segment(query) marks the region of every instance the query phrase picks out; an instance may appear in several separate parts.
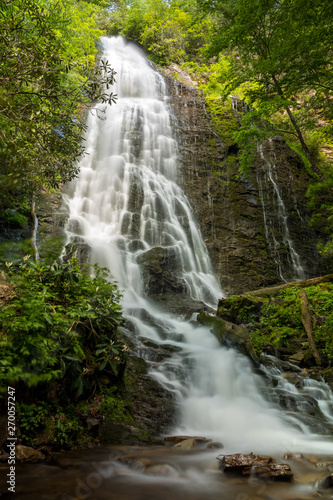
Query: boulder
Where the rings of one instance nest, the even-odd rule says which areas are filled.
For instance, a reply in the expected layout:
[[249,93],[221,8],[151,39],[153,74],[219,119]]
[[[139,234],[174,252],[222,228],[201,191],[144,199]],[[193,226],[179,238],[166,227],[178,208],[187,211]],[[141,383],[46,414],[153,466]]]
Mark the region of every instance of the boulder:
[[293,478],[293,474],[288,464],[269,464],[267,465],[255,465],[252,467],[245,468],[242,472],[244,476],[246,475],[260,479],[280,481],[291,481]]
[[202,301],[193,299],[185,293],[165,293],[161,294],[153,294],[149,297],[158,303],[159,307],[161,307],[166,311],[183,317],[187,320],[191,320],[192,316],[202,311],[208,312],[212,310]]
[[252,318],[259,319],[263,303],[260,299],[256,298],[252,298],[241,295],[235,296],[224,299],[220,299],[218,302],[218,309],[217,316],[225,320],[238,325],[251,322],[254,319]]
[[176,468],[168,464],[154,464],[146,467],[145,472],[146,474],[158,476],[169,477],[178,477],[179,473]]
[[16,448],[16,457],[17,461],[22,462],[37,462],[44,461],[46,460],[46,456],[42,453],[41,452],[30,447],[25,446],[21,445],[17,445]]
[[171,445],[176,448],[187,449],[197,449],[199,448],[204,449],[219,449],[223,448],[223,444],[218,442],[214,442],[210,439],[204,437],[190,436],[168,436],[163,439],[167,445]]
[[[180,436],[176,435],[178,436],[166,436],[164,439],[164,440],[166,443],[167,444],[173,444],[173,445],[182,441],[184,441],[192,438],[190,437],[192,436]],[[201,438],[204,439],[206,438]]]
[[225,455],[221,455],[216,458],[219,460],[219,469],[223,472],[233,472],[242,473],[245,468],[261,465],[267,465],[273,463],[273,458],[269,456],[263,456],[252,454],[245,454],[237,453],[239,454]]
[[0,463],[8,463],[9,454],[4,452],[3,450],[0,450]]
[[249,330],[243,325],[237,325],[218,317],[211,316],[203,311],[198,316],[198,321],[206,326],[211,327],[211,331],[224,346],[237,348],[242,354],[249,356],[256,365],[259,365],[260,363],[252,344]]
[[142,463],[142,460],[139,459],[135,457],[121,457],[117,459],[117,461],[125,465],[131,469],[136,471],[139,472],[144,472],[146,463]]
[[168,433],[174,425],[175,415],[175,405],[172,394],[164,388],[148,374],[148,370],[149,366],[145,360],[137,356],[129,355],[126,364],[123,376],[124,400],[125,407],[128,412],[128,416],[127,423],[123,420],[116,422],[108,421],[107,414],[99,427],[99,439],[104,442],[122,444],[160,444],[162,443],[159,437],[162,433]]
[[194,439],[192,438],[191,438],[180,442],[174,445],[174,447],[180,449],[185,450],[189,450],[196,449],[197,447],[197,445]]
[[79,237],[75,237],[72,242],[68,243],[65,247],[65,254],[63,260],[66,262],[73,258],[77,258],[79,264],[83,270],[87,271],[86,264],[89,263],[90,258],[91,254],[91,248],[84,240]]
[[300,366],[303,361],[304,361],[305,355],[302,351],[300,351],[296,353],[289,357],[289,362],[298,366]]
[[140,254],[137,259],[138,264],[140,264],[143,269],[143,276],[147,295],[170,293],[186,293],[186,283],[179,275],[181,268],[181,264],[176,247],[155,247]]
[[320,480],[317,485],[317,489],[320,490],[333,489],[333,474],[330,474],[330,475]]
[[100,421],[98,419],[92,418],[87,418],[86,421],[87,426],[88,430],[94,430],[98,429],[99,425],[100,425]]
[[293,474],[288,464],[277,464],[273,463],[273,457],[257,455],[250,453],[252,454],[244,454],[222,455],[218,456],[219,464],[219,468],[223,473],[238,475],[248,477],[256,477],[260,479],[283,481],[289,481],[293,478]]
[[286,453],[283,458],[286,460],[294,460],[298,461],[303,459],[304,458],[302,454],[300,453]]
[[224,447],[224,445],[222,443],[218,442],[210,442],[209,444],[208,442],[207,449],[223,449]]

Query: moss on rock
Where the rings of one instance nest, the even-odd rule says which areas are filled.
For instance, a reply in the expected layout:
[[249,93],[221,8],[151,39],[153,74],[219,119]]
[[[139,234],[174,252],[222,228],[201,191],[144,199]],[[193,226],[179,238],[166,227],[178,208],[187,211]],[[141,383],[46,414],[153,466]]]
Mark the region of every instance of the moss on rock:
[[243,325],[237,325],[218,317],[211,316],[204,312],[201,312],[198,316],[198,322],[211,328],[211,331],[222,344],[228,347],[235,347],[243,354],[248,356],[257,364],[259,363],[259,359],[252,344],[249,330]]

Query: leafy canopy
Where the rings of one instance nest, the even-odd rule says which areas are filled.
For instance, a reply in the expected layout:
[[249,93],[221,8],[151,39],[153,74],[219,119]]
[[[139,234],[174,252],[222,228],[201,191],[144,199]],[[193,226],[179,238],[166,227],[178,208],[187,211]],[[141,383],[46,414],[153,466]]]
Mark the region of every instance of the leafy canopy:
[[194,1],[173,0],[169,2],[164,0],[133,0],[129,2],[114,2],[108,29],[110,34],[120,34],[131,40],[139,42],[156,63],[164,65],[174,62],[179,63],[197,57],[201,49],[207,43],[207,35],[211,28],[212,22],[209,17],[202,19],[197,16],[197,9]]
[[97,28],[97,16],[102,7],[84,1],[64,0],[1,0],[0,5],[0,182],[3,206],[9,206],[13,197],[25,198],[43,187],[55,187],[70,180],[77,174],[78,168],[77,160],[83,152],[82,135],[85,128],[85,109],[92,99],[99,98],[106,102],[114,102],[114,95],[102,90],[103,84],[113,84],[114,72],[105,61],[100,67],[95,68],[95,60],[98,50],[96,41],[103,32]]
[[[198,0],[202,10],[215,15],[218,20],[218,27],[213,32],[208,52],[211,57],[225,50],[234,51],[225,95],[246,82],[253,83],[244,92],[245,100],[260,113],[262,119],[273,120],[278,115],[284,133],[290,134],[298,140],[314,171],[322,179],[325,175],[318,168],[316,160],[311,153],[306,141],[306,133],[313,130],[318,124],[318,120],[322,120],[322,130],[331,136],[333,78],[331,69],[332,65],[332,48],[333,5],[327,0],[256,0],[249,2],[245,0]],[[255,115],[252,122],[258,125]]]

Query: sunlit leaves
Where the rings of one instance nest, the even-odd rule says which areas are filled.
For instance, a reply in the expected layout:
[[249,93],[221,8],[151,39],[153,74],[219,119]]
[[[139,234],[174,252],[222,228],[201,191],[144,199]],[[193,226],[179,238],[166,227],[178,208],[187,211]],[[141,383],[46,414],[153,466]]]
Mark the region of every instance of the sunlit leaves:
[[106,68],[96,68],[97,40],[102,33],[97,27],[97,16],[102,8],[93,3],[71,0],[2,0],[0,14],[0,157],[1,166],[0,181],[3,194],[1,202],[5,206],[10,204],[12,196],[24,198],[32,192],[37,192],[43,187],[56,187],[76,176],[78,168],[77,160],[83,154],[82,135],[85,128],[85,112],[91,100],[101,98],[105,102],[114,103],[115,96],[102,90],[103,84],[112,85],[115,76],[110,66]]

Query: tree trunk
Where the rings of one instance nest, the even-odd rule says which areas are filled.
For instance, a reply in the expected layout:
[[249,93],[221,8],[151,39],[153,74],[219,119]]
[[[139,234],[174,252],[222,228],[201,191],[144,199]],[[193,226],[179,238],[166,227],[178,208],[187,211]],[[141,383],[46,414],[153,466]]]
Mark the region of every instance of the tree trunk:
[[307,334],[312,352],[318,364],[321,365],[321,358],[317,349],[313,336],[312,331],[313,331],[312,318],[311,311],[310,310],[306,292],[303,288],[299,292],[301,303],[301,308],[302,322],[305,330]]
[[31,207],[31,214],[33,221],[33,226],[31,232],[31,245],[33,252],[33,256],[36,263],[39,263],[39,256],[37,244],[37,237],[38,219],[36,215],[35,208],[35,201],[34,196],[32,196]]
[[328,275],[314,278],[306,280],[292,282],[276,286],[257,290],[248,292],[242,295],[247,296],[247,295],[251,296],[257,296],[261,297],[268,296],[275,296],[281,291],[287,288],[294,287],[305,287],[314,285],[325,282],[333,282],[333,274]]
[[[302,148],[306,156],[310,163],[313,170],[318,176],[321,180],[325,182],[325,178],[323,174],[317,166],[312,157],[305,141],[301,130],[298,125],[296,120],[289,106],[283,105],[295,130],[298,138],[300,142]],[[279,95],[282,99],[285,99],[283,92],[274,74],[272,77],[277,91]]]

